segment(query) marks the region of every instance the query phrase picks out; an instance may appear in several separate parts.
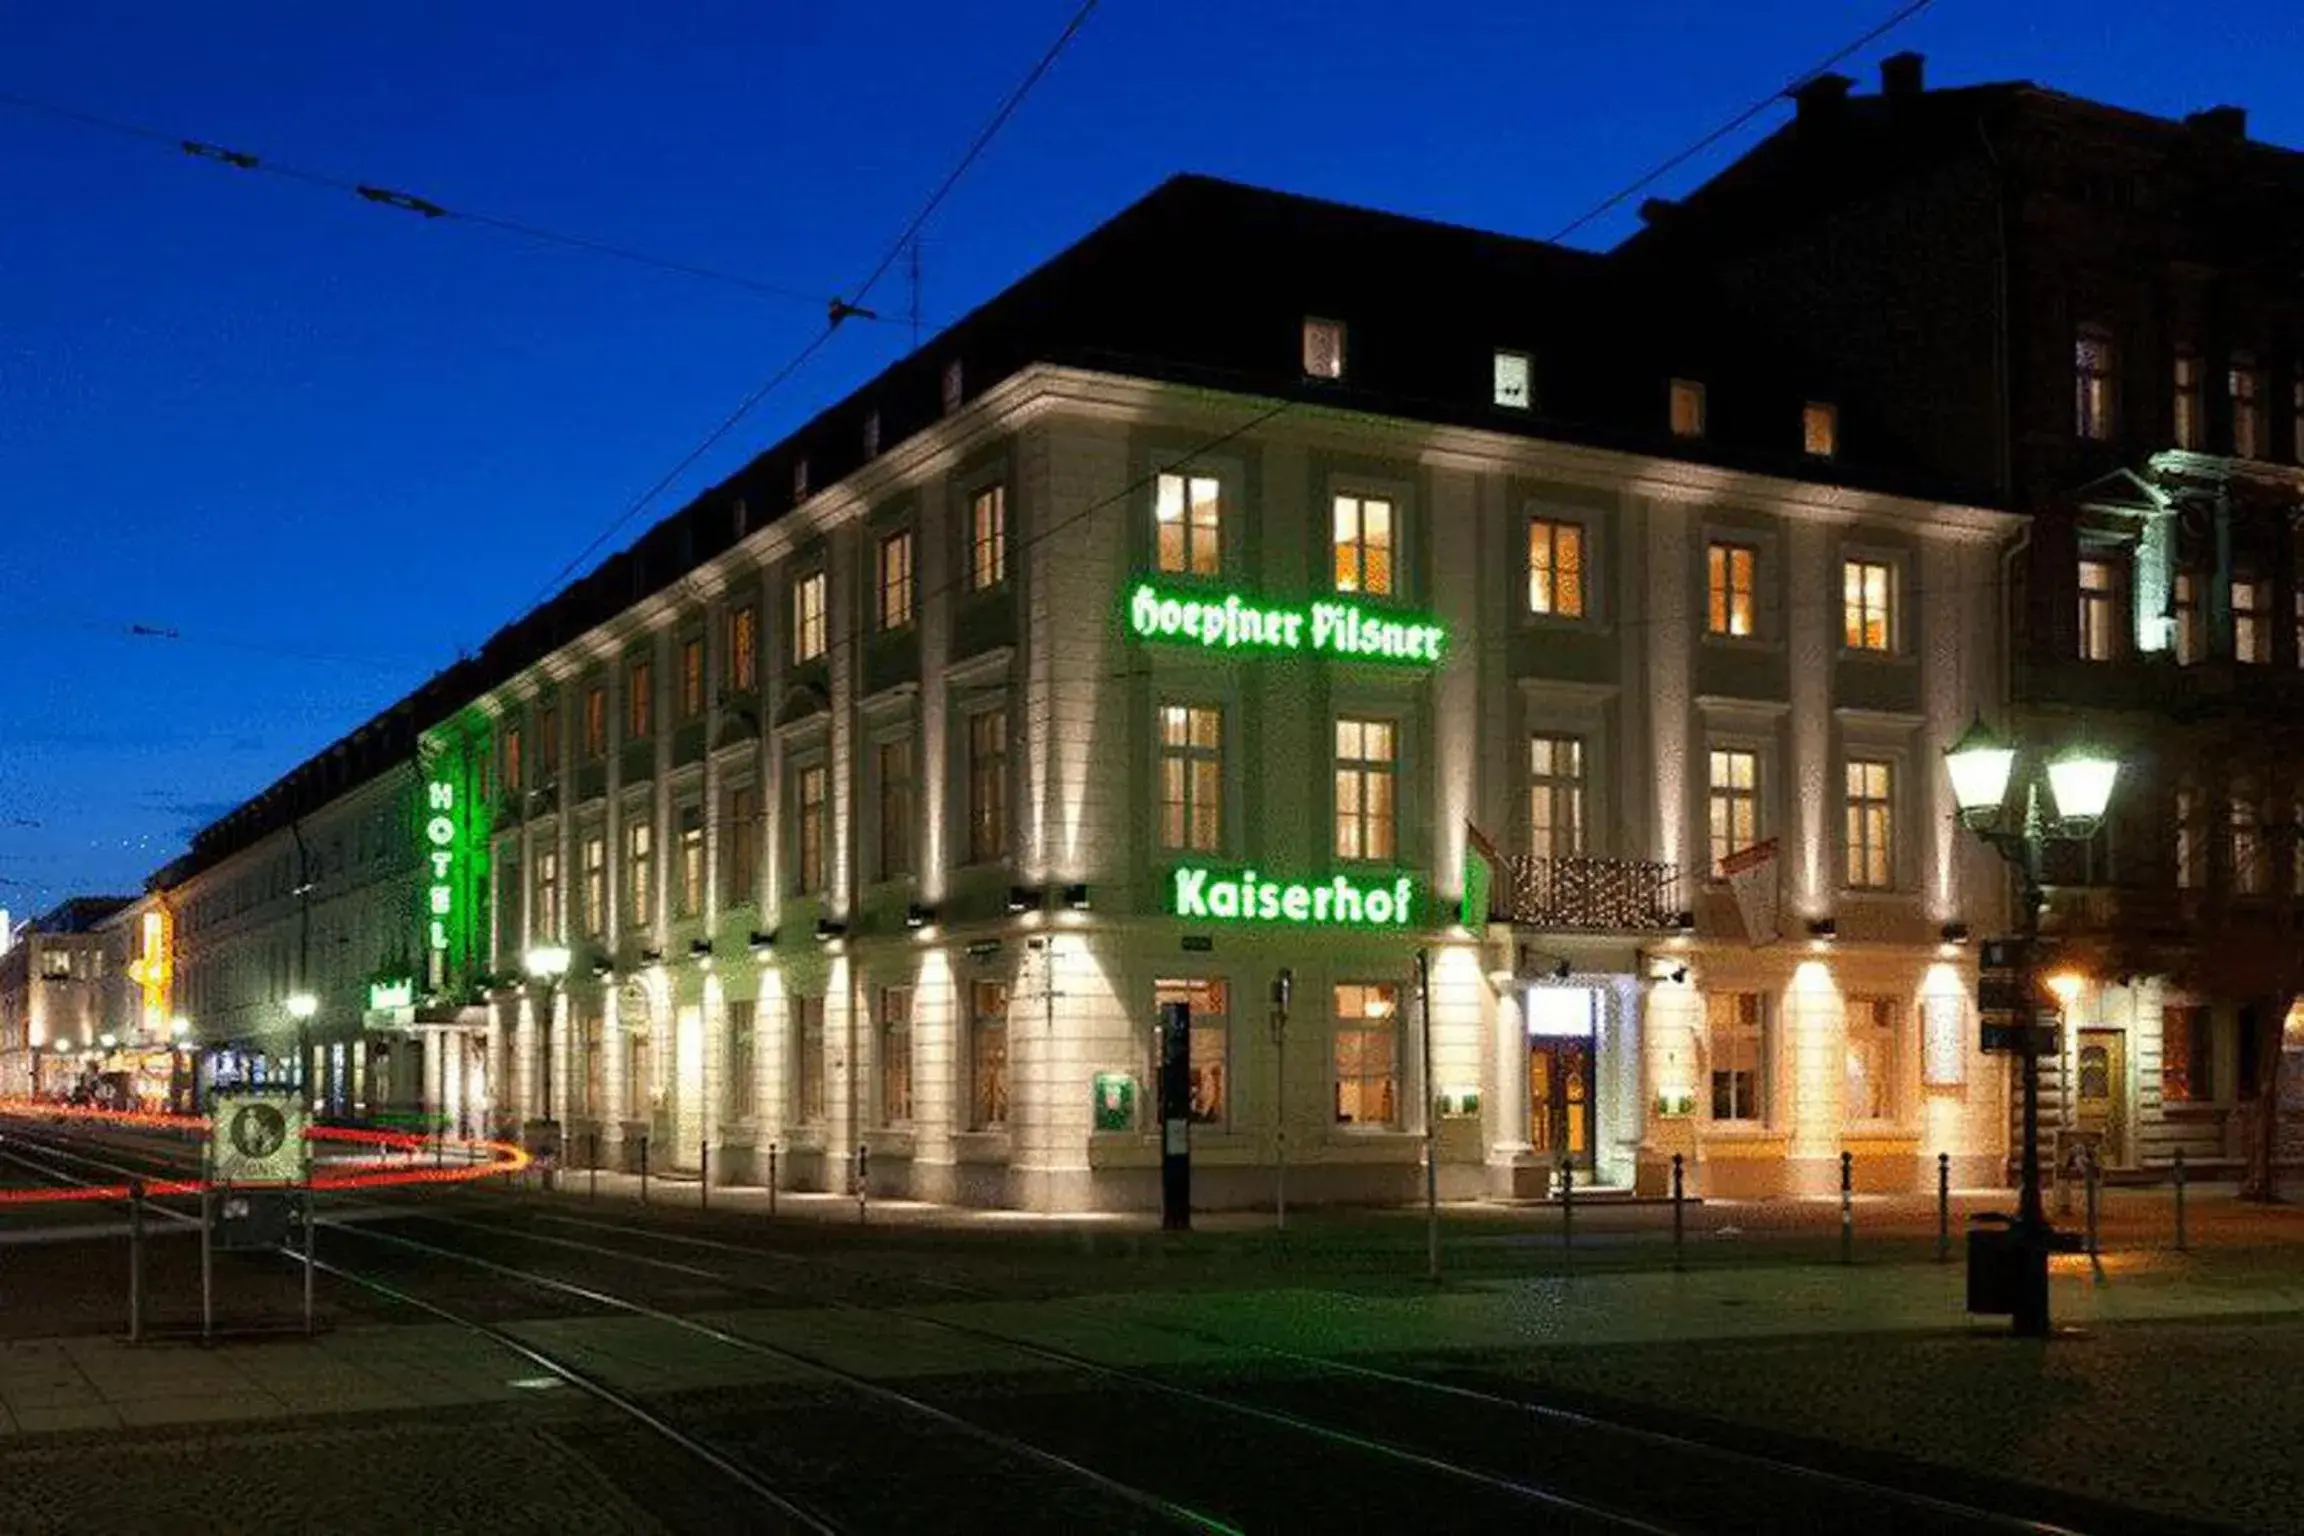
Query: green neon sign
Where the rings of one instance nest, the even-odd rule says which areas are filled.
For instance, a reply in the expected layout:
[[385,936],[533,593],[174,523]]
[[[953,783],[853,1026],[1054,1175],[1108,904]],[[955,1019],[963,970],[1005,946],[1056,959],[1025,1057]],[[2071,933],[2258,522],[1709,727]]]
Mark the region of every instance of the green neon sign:
[[1171,871],[1168,906],[1173,915],[1194,920],[1291,923],[1296,925],[1407,929],[1414,922],[1418,903],[1415,878],[1404,874],[1364,878],[1340,874],[1323,881],[1292,881],[1265,879],[1254,870],[1224,871],[1186,864]]
[[389,1011],[414,1007],[415,998],[414,981],[410,978],[400,978],[388,982],[380,981],[371,983],[368,990],[369,1007],[371,1011]]
[[1229,594],[1163,589],[1147,583],[1138,585],[1127,602],[1128,627],[1137,638],[1195,645],[1220,651],[1311,652],[1342,658],[1431,665],[1443,660],[1446,631],[1436,623],[1347,601],[1325,600],[1304,605],[1268,604]]
[[451,948],[450,931],[457,909],[456,871],[461,850],[462,830],[457,812],[457,791],[454,782],[438,778],[427,781],[425,815],[422,830],[427,879],[423,901],[429,949],[444,954]]

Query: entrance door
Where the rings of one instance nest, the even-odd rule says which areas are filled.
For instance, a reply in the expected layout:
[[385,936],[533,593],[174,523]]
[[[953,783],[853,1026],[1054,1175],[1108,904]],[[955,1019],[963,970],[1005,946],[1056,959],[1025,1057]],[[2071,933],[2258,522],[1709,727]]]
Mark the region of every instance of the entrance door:
[[2100,1136],[2100,1160],[2106,1166],[2125,1166],[2128,1161],[2126,1143],[2124,1032],[2116,1030],[2083,1029],[2078,1034],[2075,1058],[2075,1118],[2078,1130]]
[[1556,1161],[1564,1156],[1578,1168],[1591,1168],[1593,1145],[1593,1051],[1590,1039],[1539,1037],[1530,1042],[1528,1099],[1530,1116],[1529,1139],[1533,1148],[1548,1160]]

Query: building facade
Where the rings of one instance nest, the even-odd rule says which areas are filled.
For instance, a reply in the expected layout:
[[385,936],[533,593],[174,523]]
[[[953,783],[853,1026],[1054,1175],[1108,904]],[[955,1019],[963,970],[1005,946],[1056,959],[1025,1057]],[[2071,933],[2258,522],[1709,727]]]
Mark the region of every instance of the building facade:
[[74,897],[21,926],[6,951],[0,951],[0,1097],[62,1097],[78,1092],[93,1092],[108,1044],[105,1000],[111,959],[104,923],[132,902],[124,897]]

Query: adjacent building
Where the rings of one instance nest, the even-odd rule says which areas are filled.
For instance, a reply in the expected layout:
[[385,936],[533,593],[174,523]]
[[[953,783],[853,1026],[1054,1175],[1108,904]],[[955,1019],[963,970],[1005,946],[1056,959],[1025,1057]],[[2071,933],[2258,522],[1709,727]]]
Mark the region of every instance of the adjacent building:
[[77,1091],[93,1091],[103,1055],[112,1045],[104,1006],[110,957],[103,924],[133,901],[126,897],[82,897],[69,900],[22,925],[0,957],[0,1098],[57,1097]]

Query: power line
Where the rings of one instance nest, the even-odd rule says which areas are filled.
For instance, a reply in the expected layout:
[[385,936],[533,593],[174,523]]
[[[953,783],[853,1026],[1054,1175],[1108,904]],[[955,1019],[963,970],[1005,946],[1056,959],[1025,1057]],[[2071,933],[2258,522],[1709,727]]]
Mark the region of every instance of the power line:
[[531,602],[531,607],[549,597],[571,573],[617,534],[679,476],[716,445],[829,341],[844,320],[852,316],[879,317],[860,307],[869,294],[1007,122],[1084,25],[1101,0],[1085,0],[1057,37],[972,139],[957,163],[930,195],[850,298],[831,300],[825,328],[745,398],[548,581]]
[[370,204],[416,215],[428,221],[447,220],[491,229],[539,244],[555,246],[742,290],[757,296],[821,307],[832,301],[825,295],[769,282],[700,263],[665,257],[615,242],[564,232],[521,219],[451,206],[420,195],[374,182],[354,180],[297,166],[239,149],[172,133],[13,92],[0,92],[0,104],[93,130],[170,147],[187,156],[242,171],[266,174],[322,189],[353,195]]

